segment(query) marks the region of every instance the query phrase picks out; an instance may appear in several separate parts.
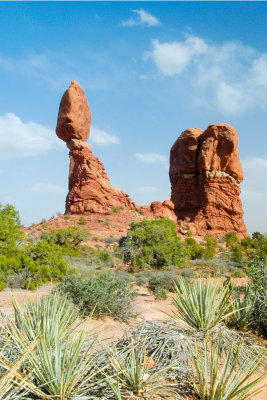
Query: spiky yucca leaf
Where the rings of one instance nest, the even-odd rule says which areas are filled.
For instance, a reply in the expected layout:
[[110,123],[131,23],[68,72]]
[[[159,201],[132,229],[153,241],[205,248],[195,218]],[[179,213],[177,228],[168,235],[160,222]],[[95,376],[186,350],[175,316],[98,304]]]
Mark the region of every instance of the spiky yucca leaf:
[[216,341],[208,341],[207,337],[204,340],[204,345],[195,343],[195,346],[188,345],[198,382],[195,386],[197,394],[200,400],[248,400],[253,398],[263,388],[254,389],[256,385],[262,381],[267,374],[263,374],[256,379],[255,375],[258,371],[263,359],[267,353],[263,351],[260,353],[251,348],[250,353],[246,359],[242,359],[240,355],[243,343],[242,340],[233,339],[232,343],[229,348],[227,354],[222,353],[222,337],[220,332]]
[[[15,321],[6,321],[4,327],[5,333],[11,340],[14,348],[13,352],[19,357],[25,350],[27,346],[27,342],[33,338],[37,338],[36,343],[35,351],[30,353],[25,363],[25,367],[27,371],[31,372],[34,380],[38,386],[42,387],[45,392],[53,398],[57,398],[60,400],[66,400],[76,396],[84,394],[90,387],[91,381],[99,371],[95,366],[95,348],[96,340],[87,340],[87,326],[80,332],[75,331],[77,324],[78,315],[75,307],[70,304],[65,296],[50,293],[48,296],[42,299],[38,299],[36,303],[30,303],[25,306],[25,310],[20,309],[18,305],[14,302],[15,314],[16,316]],[[23,338],[20,334],[21,330],[24,334]]]
[[142,341],[137,344],[131,341],[130,348],[125,352],[120,352],[115,348],[109,350],[109,359],[114,372],[113,377],[106,377],[117,399],[125,398],[125,396],[130,399],[134,398],[137,399],[141,398],[144,399],[163,398],[165,399],[171,396],[172,399],[178,398],[178,395],[166,378],[167,371],[174,367],[177,363],[170,364],[164,367],[159,369],[151,367],[149,363],[150,359],[147,356],[146,349]]
[[75,326],[78,322],[79,313],[76,307],[70,302],[66,296],[58,292],[50,292],[49,294],[43,297],[38,296],[35,300],[28,303],[24,302],[22,309],[13,297],[12,304],[14,309],[15,319],[13,324],[21,331],[23,331],[29,340],[33,340],[39,333],[50,335],[49,336],[53,342],[54,338],[55,327],[61,331],[59,333],[62,338],[70,335]]
[[210,278],[205,282],[200,278],[195,282],[191,282],[181,278],[179,281],[179,287],[175,284],[175,291],[176,297],[172,300],[178,312],[174,312],[171,315],[167,314],[169,318],[173,319],[181,325],[188,329],[203,330],[210,330],[223,320],[227,316],[231,306],[231,291],[228,284],[218,288],[217,282]]
[[14,388],[15,385],[21,389],[26,390],[38,396],[43,399],[50,400],[52,399],[39,389],[30,379],[30,377],[21,372],[20,369],[21,366],[33,350],[36,344],[36,340],[29,344],[25,351],[13,364],[5,357],[4,353],[9,344],[9,340],[6,340],[0,352],[0,366],[5,372],[0,375],[0,399],[6,399],[10,398],[10,393]]
[[255,304],[257,297],[256,293],[248,286],[241,288],[236,286],[233,291],[233,299],[230,311],[235,311],[226,319],[226,323],[228,327],[239,329],[243,329],[247,327],[251,324],[252,320],[251,316],[254,309]]

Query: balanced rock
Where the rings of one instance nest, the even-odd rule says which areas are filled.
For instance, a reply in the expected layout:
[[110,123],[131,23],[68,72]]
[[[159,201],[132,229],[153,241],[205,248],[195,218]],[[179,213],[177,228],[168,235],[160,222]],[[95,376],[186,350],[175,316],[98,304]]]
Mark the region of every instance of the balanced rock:
[[90,132],[91,114],[90,108],[87,101],[86,95],[83,89],[76,81],[72,81],[70,86],[64,94],[61,100],[58,115],[56,131],[58,137],[67,143],[71,139],[75,139],[80,140],[85,142],[88,140]]
[[170,157],[170,168],[169,172],[171,184],[171,199],[174,204],[174,210],[178,220],[181,232],[185,233],[189,228],[195,235],[202,235],[206,233],[219,234],[234,231],[241,237],[246,236],[246,227],[243,220],[243,211],[240,196],[240,183],[243,179],[243,173],[238,151],[238,135],[234,128],[226,124],[215,124],[209,126],[204,132],[199,129],[190,129],[183,132],[172,147]]
[[85,93],[78,83],[73,81],[68,89],[64,94],[60,104],[56,132],[59,138],[66,142],[67,146],[70,150],[69,190],[66,201],[66,213],[81,214],[85,212],[105,213],[114,207],[122,207],[126,209],[136,208],[135,204],[125,192],[111,185],[103,165],[92,153],[90,144],[86,143],[90,133],[91,113]]

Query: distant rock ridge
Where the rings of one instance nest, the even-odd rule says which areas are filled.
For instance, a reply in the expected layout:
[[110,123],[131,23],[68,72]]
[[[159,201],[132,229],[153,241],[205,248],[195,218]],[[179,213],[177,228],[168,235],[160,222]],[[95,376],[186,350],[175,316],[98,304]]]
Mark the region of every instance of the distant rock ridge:
[[185,234],[189,228],[196,235],[203,235],[208,232],[221,234],[231,231],[235,231],[241,236],[246,235],[246,228],[243,221],[243,211],[239,196],[240,192],[240,183],[243,179],[243,173],[237,148],[238,142],[238,134],[232,127],[226,124],[210,125],[205,132],[200,129],[190,129],[183,132],[171,148],[170,163],[171,199],[163,202],[153,201],[150,206],[138,206],[124,191],[112,186],[102,163],[92,154],[91,145],[86,142],[90,135],[91,113],[85,93],[77,81],[73,81],[62,97],[59,108],[56,132],[59,138],[65,141],[70,151],[69,190],[66,201],[66,213],[81,214],[86,212],[95,213],[107,213],[110,209],[115,208],[130,210],[134,209],[144,214],[146,218],[168,218],[176,222],[180,233]]

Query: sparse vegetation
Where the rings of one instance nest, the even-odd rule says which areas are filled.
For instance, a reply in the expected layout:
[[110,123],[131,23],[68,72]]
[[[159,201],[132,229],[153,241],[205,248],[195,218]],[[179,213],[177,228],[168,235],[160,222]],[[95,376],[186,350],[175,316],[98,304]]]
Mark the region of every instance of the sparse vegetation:
[[124,261],[129,262],[134,270],[149,268],[165,269],[173,265],[179,265],[185,262],[185,257],[187,253],[187,250],[180,238],[177,237],[175,222],[165,219],[160,220],[145,220],[141,222],[133,222],[127,234],[127,237],[121,239],[119,243],[124,255]]
[[83,314],[90,315],[94,310],[94,315],[101,317],[105,315],[110,315],[122,320],[126,320],[134,316],[133,305],[133,301],[137,294],[131,287],[128,282],[113,273],[103,272],[89,279],[85,279],[77,276],[69,276],[59,285],[59,289],[62,293],[66,293],[79,308]]

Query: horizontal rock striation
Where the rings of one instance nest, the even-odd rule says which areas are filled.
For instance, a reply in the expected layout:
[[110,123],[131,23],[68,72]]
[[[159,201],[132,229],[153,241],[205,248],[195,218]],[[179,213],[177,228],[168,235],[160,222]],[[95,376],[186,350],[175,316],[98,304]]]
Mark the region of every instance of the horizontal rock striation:
[[125,192],[111,185],[103,165],[98,158],[94,156],[91,150],[91,145],[87,144],[86,142],[90,134],[91,112],[84,91],[77,82],[73,81],[70,86],[63,96],[59,108],[56,132],[59,138],[66,142],[67,146],[70,150],[69,190],[66,201],[66,212],[74,214],[82,214],[86,212],[105,213],[114,207],[122,207],[128,209],[135,208],[135,204]]
[[174,209],[181,232],[185,233],[188,228],[196,235],[202,235],[206,233],[219,234],[234,231],[241,237],[246,235],[246,227],[243,220],[243,211],[240,196],[240,183],[243,179],[243,173],[238,151],[238,134],[230,125],[224,124],[209,125],[206,131],[199,129],[190,129],[183,132],[172,147],[170,157],[170,168],[169,172],[171,184],[171,199],[174,204]]

